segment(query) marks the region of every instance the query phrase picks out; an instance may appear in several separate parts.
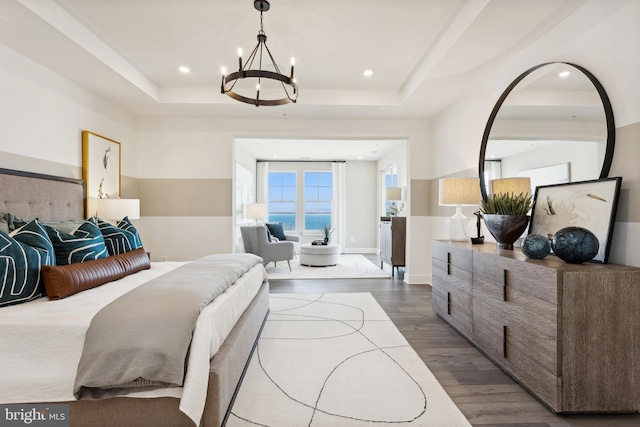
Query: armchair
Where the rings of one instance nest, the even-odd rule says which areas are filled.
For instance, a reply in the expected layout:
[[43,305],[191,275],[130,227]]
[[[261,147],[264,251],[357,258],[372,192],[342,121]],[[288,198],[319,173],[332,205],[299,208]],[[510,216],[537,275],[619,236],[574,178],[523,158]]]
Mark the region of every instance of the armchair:
[[258,225],[256,226],[242,226],[241,231],[245,252],[254,254],[261,257],[266,265],[270,262],[284,261],[286,260],[291,272],[290,260],[294,258],[294,243],[290,241],[269,242],[267,236],[267,230],[265,225]]

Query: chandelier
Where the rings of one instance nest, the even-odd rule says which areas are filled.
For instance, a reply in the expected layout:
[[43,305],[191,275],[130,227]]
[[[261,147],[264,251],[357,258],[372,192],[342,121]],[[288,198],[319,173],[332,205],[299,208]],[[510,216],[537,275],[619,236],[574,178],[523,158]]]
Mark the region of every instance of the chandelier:
[[[254,0],[254,8],[260,12],[260,30],[257,36],[258,43],[244,63],[242,57],[242,49],[238,49],[239,61],[238,70],[226,75],[226,68],[222,68],[222,77],[221,92],[238,101],[259,106],[270,106],[281,105],[297,102],[298,88],[294,75],[294,58],[291,58],[291,68],[290,77],[282,74],[266,43],[267,37],[263,30],[263,13],[271,9],[268,0]],[[260,99],[260,92],[261,84],[262,80],[275,82],[283,87],[284,97],[277,99]],[[255,82],[255,97],[251,97],[252,94],[241,95],[238,90],[234,90],[237,83],[249,79]],[[275,71],[263,70],[263,58],[266,66],[270,66],[268,60]],[[257,62],[257,68],[252,68],[255,62]]]

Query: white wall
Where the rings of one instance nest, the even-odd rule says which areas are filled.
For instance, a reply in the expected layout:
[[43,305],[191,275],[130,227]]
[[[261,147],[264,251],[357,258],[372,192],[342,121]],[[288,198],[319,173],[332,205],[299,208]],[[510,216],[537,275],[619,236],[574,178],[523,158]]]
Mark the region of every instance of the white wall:
[[121,110],[11,50],[0,44],[0,167],[79,178],[82,174],[82,153],[81,130],[89,130],[120,142],[122,151],[122,175],[134,176],[136,160],[134,120]]
[[368,161],[348,161],[345,165],[345,178],[346,182],[345,197],[345,211],[346,215],[345,222],[346,231],[345,242],[345,253],[376,253],[378,245],[377,236],[379,218],[377,207],[378,183],[378,173],[376,163]]

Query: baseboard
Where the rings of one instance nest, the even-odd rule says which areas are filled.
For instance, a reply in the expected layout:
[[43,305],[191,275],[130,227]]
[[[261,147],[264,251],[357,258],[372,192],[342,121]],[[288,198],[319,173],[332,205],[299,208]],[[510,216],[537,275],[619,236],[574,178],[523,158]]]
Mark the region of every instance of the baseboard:
[[378,249],[376,248],[345,248],[343,253],[348,254],[376,254],[378,253]]
[[409,284],[427,284],[431,285],[432,281],[432,276],[427,274],[409,274],[405,273],[404,277],[404,281]]

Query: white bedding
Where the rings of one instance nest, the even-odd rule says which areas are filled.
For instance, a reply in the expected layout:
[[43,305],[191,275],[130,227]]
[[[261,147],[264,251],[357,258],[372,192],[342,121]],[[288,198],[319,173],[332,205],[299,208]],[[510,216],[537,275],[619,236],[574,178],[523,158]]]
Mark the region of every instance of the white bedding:
[[[86,331],[94,314],[110,302],[134,288],[183,264],[175,262],[151,263],[151,268],[90,290],[84,291],[59,301],[49,301],[46,297],[30,302],[0,309],[0,367],[0,404],[14,403],[57,402],[74,400],[73,389],[77,366],[81,355]],[[180,409],[198,425],[204,409],[208,380],[209,362],[224,341],[239,318],[257,293],[267,275],[262,264],[258,264],[203,310],[196,324],[184,387],[134,393],[128,397],[151,397],[170,396],[180,398]]]

